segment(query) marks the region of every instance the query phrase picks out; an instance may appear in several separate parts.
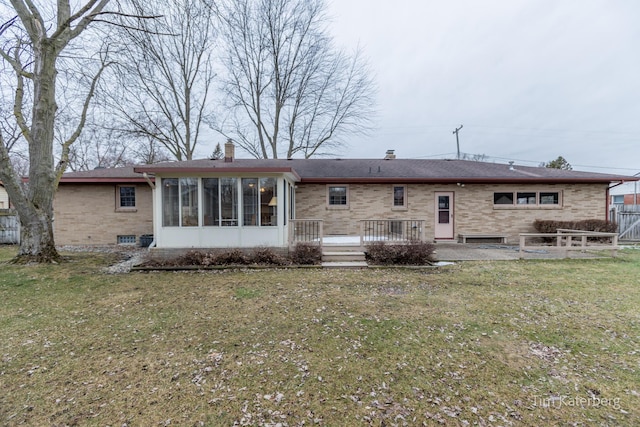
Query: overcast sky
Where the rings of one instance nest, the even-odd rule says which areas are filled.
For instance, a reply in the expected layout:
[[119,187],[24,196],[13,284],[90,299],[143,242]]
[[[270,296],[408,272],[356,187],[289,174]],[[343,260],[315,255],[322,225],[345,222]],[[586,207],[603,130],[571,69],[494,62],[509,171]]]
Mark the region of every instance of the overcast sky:
[[536,166],[562,155],[578,170],[632,174],[640,172],[640,17],[640,1],[634,0],[360,0],[332,0],[329,5],[330,27],[338,46],[349,49],[360,45],[368,58],[378,86],[378,108],[377,127],[370,136],[351,138],[349,147],[341,155],[345,157],[383,157],[386,149],[395,149],[398,158],[456,158],[455,128],[463,124],[460,134],[460,152],[486,155],[492,161]]

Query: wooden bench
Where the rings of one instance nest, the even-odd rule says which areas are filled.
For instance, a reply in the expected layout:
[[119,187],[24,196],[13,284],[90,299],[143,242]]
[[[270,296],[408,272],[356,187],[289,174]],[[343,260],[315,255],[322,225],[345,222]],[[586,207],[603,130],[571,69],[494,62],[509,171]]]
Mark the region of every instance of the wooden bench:
[[459,234],[459,241],[465,245],[469,239],[499,239],[501,243],[507,243],[507,234],[473,234],[466,233],[462,234]]

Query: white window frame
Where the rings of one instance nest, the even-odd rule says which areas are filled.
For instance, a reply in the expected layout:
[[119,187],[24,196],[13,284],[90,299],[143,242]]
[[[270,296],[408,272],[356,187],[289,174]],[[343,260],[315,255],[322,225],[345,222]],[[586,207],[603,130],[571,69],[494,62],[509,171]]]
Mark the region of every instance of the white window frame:
[[[116,212],[136,212],[137,208],[138,194],[136,185],[116,185]],[[134,198],[133,203],[134,201],[134,206],[122,206],[121,189],[124,188],[133,188],[134,192]]]
[[[395,184],[391,186],[391,198],[392,210],[408,210],[408,189],[407,185],[397,185]],[[396,205],[396,201],[395,194],[396,188],[403,188],[403,205]]]
[[[563,205],[563,194],[562,190],[529,190],[515,189],[517,190],[493,191],[492,194],[492,198],[493,208],[497,210],[504,209],[562,209]],[[558,196],[558,203],[550,204],[540,203],[540,198],[542,193],[556,193]],[[495,195],[500,193],[511,194],[513,202],[510,204],[495,204]],[[529,203],[519,202],[518,195],[528,194],[535,194],[535,203]]]
[[[342,209],[346,210],[350,208],[350,194],[349,185],[341,184],[328,184],[326,187],[326,205],[328,209],[335,209],[337,210]],[[346,204],[331,204],[331,188],[345,188],[345,192]]]

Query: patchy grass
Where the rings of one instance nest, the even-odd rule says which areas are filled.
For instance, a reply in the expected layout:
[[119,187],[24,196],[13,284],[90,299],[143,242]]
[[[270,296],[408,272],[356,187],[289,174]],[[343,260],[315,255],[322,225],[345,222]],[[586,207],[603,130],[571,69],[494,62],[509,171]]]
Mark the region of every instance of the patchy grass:
[[[415,425],[440,423],[454,425],[640,425],[640,315],[640,253],[633,251],[616,259],[466,263],[435,270],[263,270],[105,275],[100,270],[113,259],[94,254],[65,254],[69,262],[56,266],[29,266],[1,265],[0,269],[0,385],[0,424],[7,425],[305,425]],[[12,258],[11,249],[0,247],[0,261]]]

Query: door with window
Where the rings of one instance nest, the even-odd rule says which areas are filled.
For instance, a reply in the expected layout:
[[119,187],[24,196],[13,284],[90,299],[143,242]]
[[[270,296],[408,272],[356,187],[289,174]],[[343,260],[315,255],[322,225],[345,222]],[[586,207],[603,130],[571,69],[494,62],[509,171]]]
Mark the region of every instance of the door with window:
[[435,192],[435,220],[434,235],[435,239],[454,239],[454,192]]

